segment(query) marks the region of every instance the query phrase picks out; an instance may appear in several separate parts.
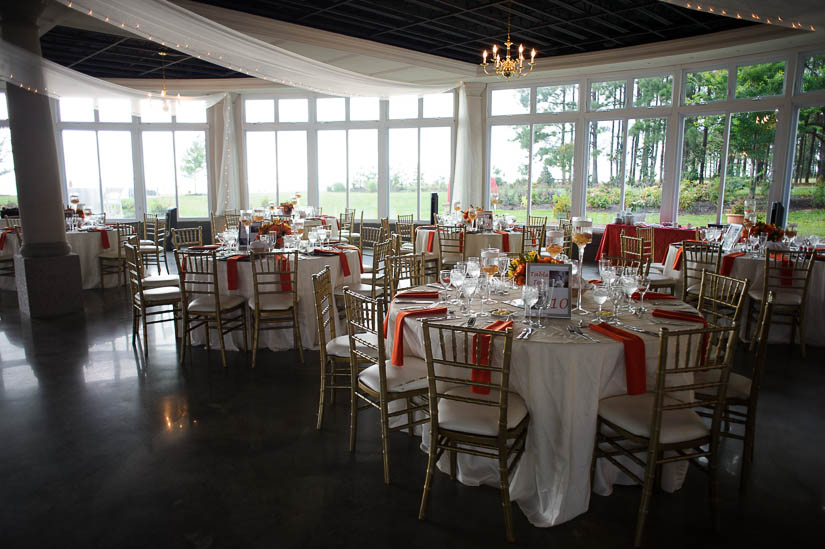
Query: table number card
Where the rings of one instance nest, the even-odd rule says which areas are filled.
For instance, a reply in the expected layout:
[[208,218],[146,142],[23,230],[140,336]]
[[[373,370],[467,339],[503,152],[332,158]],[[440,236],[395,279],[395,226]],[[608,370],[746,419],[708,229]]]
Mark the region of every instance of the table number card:
[[572,266],[568,264],[527,263],[525,283],[533,285],[538,280],[544,280],[548,282],[550,297],[548,306],[539,310],[534,306],[534,314],[539,311],[542,317],[571,319],[571,294],[570,283]]
[[723,236],[722,247],[723,251],[731,251],[738,242],[742,233],[743,227],[741,224],[730,224]]

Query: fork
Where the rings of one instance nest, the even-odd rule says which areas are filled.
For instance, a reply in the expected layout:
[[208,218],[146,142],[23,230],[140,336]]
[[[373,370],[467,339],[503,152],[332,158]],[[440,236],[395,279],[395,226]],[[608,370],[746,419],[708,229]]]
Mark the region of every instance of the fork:
[[577,332],[572,324],[571,324],[567,326],[567,331],[574,335],[578,335],[581,337],[586,338],[586,337],[583,333],[579,333]]
[[599,340],[588,335],[583,333],[580,327],[575,325],[572,325],[574,330],[576,334],[581,336],[591,341],[595,342],[599,342]]

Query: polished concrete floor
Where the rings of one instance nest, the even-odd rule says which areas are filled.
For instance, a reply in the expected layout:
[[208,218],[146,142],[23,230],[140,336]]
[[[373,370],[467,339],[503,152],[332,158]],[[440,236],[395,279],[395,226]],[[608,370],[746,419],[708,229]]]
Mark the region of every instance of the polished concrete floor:
[[[426,461],[416,439],[397,432],[391,440],[392,486],[383,485],[377,418],[366,416],[361,420],[357,453],[347,452],[348,409],[342,402],[330,409],[324,430],[316,431],[318,354],[310,351],[302,367],[293,352],[262,353],[253,372],[242,353],[231,353],[229,369],[223,371],[218,353],[195,350],[184,368],[178,366],[171,325],[151,331],[149,360],[145,362],[131,345],[129,311],[122,291],[85,291],[85,313],[47,322],[21,320],[14,293],[0,294],[0,547],[395,547],[506,547],[497,489],[465,487],[440,474],[436,477],[429,520],[416,520]],[[750,496],[742,500],[737,492],[740,443],[724,443],[722,476],[722,532],[713,534],[706,510],[706,477],[693,469],[679,493],[654,495],[647,533],[648,547],[734,547],[821,546],[825,513],[825,348],[811,349],[804,361],[796,348],[773,346],[760,403],[754,481]],[[593,496],[587,513],[563,525],[544,529],[532,527],[514,505],[518,547],[631,547],[640,489],[620,486],[611,497]],[[740,352],[739,366],[752,357]]]

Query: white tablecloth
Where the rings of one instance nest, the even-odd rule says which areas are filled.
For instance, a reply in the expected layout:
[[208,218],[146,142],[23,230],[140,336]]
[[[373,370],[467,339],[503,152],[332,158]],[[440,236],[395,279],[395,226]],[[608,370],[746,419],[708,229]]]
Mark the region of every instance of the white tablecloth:
[[[563,523],[587,511],[590,497],[590,471],[599,399],[626,393],[626,383],[623,344],[591,331],[602,342],[594,344],[567,332],[568,320],[553,320],[551,329],[540,330],[529,340],[514,340],[512,349],[510,387],[525,400],[531,418],[524,455],[511,479],[510,494],[533,525],[545,527]],[[497,461],[460,454],[458,478],[463,484],[499,486]],[[593,489],[597,494],[608,495],[614,483],[629,483],[629,479],[610,464],[600,460]],[[404,325],[404,355],[425,357],[422,323],[411,319]],[[658,337],[639,334],[646,344],[647,387],[650,392],[655,388],[658,350]],[[668,491],[678,490],[684,479],[687,463],[665,465],[661,486]],[[390,310],[388,352],[391,348],[394,322],[399,306],[393,305]],[[635,319],[633,324],[658,332],[658,325]],[[585,307],[593,311],[598,307],[585,295]],[[438,466],[449,471],[446,454]],[[425,449],[428,442],[426,427],[422,431]],[[476,325],[482,327],[493,319],[487,318]],[[517,322],[514,330],[519,333],[523,327]],[[588,322],[594,318],[590,314],[584,321]],[[625,315],[623,321],[635,318]]]
[[[809,283],[805,312],[806,316],[805,324],[806,344],[818,346],[825,346],[825,261],[815,261]],[[765,259],[761,258],[742,256],[735,258],[730,276],[739,279],[747,278],[750,282],[750,289],[762,290],[763,286]],[[786,343],[790,341],[790,327],[786,324],[773,323],[769,335],[769,343]],[[677,276],[680,272],[673,269],[673,264],[678,248],[670,245],[665,264],[665,271]],[[742,314],[742,334],[745,338],[744,330],[751,300],[747,298]],[[753,320],[751,328],[753,334],[757,328],[757,322]],[[679,287],[681,292],[681,277]]]
[[[79,257],[83,289],[100,288],[100,267],[98,256],[103,250],[100,233],[96,231],[89,232],[70,232],[66,233],[67,240],[72,249]],[[8,237],[2,254],[19,254],[17,239],[12,237]],[[16,283],[14,279],[9,277],[2,277],[0,281],[0,289],[16,291]],[[111,248],[117,245],[117,231],[111,229],[107,232]],[[108,274],[105,281],[106,287],[115,287],[118,283],[117,276]]]
[[[502,249],[502,235],[495,233],[468,233],[466,237],[467,253],[467,257],[480,257],[480,251],[485,248],[498,248],[502,251],[508,251]],[[427,252],[427,242],[430,234],[436,231],[434,229],[420,229],[416,231],[415,253]],[[510,232],[509,235],[509,252],[518,252],[521,250],[522,232]],[[437,256],[440,249],[437,234],[433,240],[433,245],[431,253]]]
[[[360,269],[358,252],[354,250],[345,250],[350,272],[350,276],[344,276],[338,256],[323,256],[300,259],[298,263],[298,292],[299,322],[303,347],[307,349],[317,349],[319,344],[311,274],[321,272],[326,265],[330,265],[333,288],[360,282]],[[251,264],[247,261],[240,261],[236,263],[238,270],[238,288],[230,291],[227,286],[226,262],[220,261],[217,270],[221,294],[240,295],[247,299],[254,297],[254,291]],[[259,341],[259,348],[267,348],[274,351],[293,349],[292,330],[262,330]],[[243,332],[239,330],[224,337],[227,350],[238,350],[243,348]],[[205,331],[200,329],[192,333],[192,343],[197,345],[205,344]],[[216,333],[214,329],[210,335],[211,346],[216,349],[219,345]],[[346,334],[344,323],[338,323],[336,315],[336,325],[337,335]],[[249,344],[251,345],[252,324],[249,323],[250,335]]]

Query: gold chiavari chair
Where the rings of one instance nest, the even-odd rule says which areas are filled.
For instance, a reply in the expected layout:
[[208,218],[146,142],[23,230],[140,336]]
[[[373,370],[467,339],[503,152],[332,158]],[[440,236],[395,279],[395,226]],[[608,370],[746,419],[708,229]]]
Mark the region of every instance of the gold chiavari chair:
[[528,216],[528,225],[532,226],[543,225],[546,227],[547,223],[547,216]]
[[660,273],[664,272],[664,264],[655,261],[655,241],[654,234],[655,228],[651,227],[636,227],[636,236],[643,239],[643,252],[647,258],[651,260],[650,269],[655,273]]
[[424,254],[413,254],[392,255],[388,256],[390,277],[390,296],[394,296],[400,290],[423,285],[423,270]]
[[254,252],[249,255],[252,268],[254,296],[249,299],[249,307],[253,316],[252,367],[255,368],[260,331],[289,329],[293,330],[293,346],[298,351],[301,365],[304,360],[298,312],[298,252]]
[[[801,357],[806,358],[805,327],[806,305],[808,288],[816,254],[800,250],[798,251],[779,251],[766,253],[764,266],[763,287],[759,289],[752,288],[748,293],[750,305],[745,334],[750,334],[751,320],[757,319],[762,303],[766,302],[768,293],[772,291],[776,294],[773,313],[773,323],[779,318],[784,320],[783,324],[790,324],[790,344],[794,345],[797,328],[799,332]],[[750,351],[754,349],[755,341],[751,338]]]
[[[375,299],[355,293],[344,287],[350,350],[351,389],[350,394],[351,417],[350,434],[350,453],[355,451],[357,432],[358,412],[372,408],[379,409],[385,484],[390,484],[389,435],[391,431],[406,429],[411,436],[414,426],[426,422],[427,418],[415,420],[414,412],[423,412],[427,409],[422,397],[427,393],[427,378],[425,362],[418,357],[405,356],[403,366],[394,366],[386,356],[384,341],[384,330],[385,300]],[[390,427],[390,420],[399,416],[406,416],[406,422]],[[389,403],[402,400],[402,408],[389,412]]]
[[388,217],[385,217],[380,219],[380,226],[384,234],[387,235],[391,234],[390,222],[389,221]]
[[115,227],[116,235],[116,242],[110,242],[110,247],[102,251],[98,256],[100,272],[100,281],[101,289],[105,291],[105,277],[112,274],[117,275],[118,286],[126,284],[125,244],[130,237],[136,236],[136,231],[134,225],[122,223],[118,223]]
[[246,301],[242,296],[221,294],[219,290],[217,269],[218,265],[215,250],[204,251],[182,250],[174,250],[180,281],[180,287],[182,291],[182,341],[180,362],[184,363],[186,346],[191,344],[191,332],[203,326],[206,333],[206,347],[208,352],[210,345],[210,327],[214,326],[217,330],[223,367],[227,368],[224,336],[239,329],[243,331],[244,352],[248,351],[247,340]]
[[532,251],[542,252],[540,251],[544,249],[544,243],[546,235],[546,224],[528,224],[523,227],[522,231],[521,250],[521,254],[524,255]]
[[664,289],[670,290],[671,295],[675,293],[675,287],[678,279],[668,278],[660,273],[650,273],[651,258],[644,251],[644,240],[640,237],[633,237],[621,234],[620,241],[621,256],[627,260],[638,263],[643,266],[639,273],[650,281],[650,289],[657,291]]
[[407,215],[398,215],[396,225],[396,233],[400,235],[402,239],[401,252],[413,252],[414,250],[415,237],[414,224],[414,217],[412,213]]
[[562,252],[569,258],[572,259],[573,248],[574,246],[572,240],[572,221],[568,219],[564,218],[559,219],[560,226],[564,234],[563,239],[563,248]]
[[4,245],[4,249],[0,251],[0,277],[15,277],[14,254],[10,247],[6,247],[9,239],[13,238],[16,239],[17,249],[18,251],[22,245],[21,232],[20,226],[16,227],[7,227],[0,232],[5,232],[6,245]]
[[365,226],[361,228],[360,235],[361,235],[359,247],[361,250],[362,254],[366,251],[373,249],[376,244],[387,239],[389,237],[389,233],[384,231],[383,227],[377,227]]
[[735,322],[739,323],[743,307],[744,301],[750,282],[747,278],[742,280],[703,270],[701,280],[697,309],[708,321],[715,325],[730,325]]
[[718,274],[720,266],[722,253],[719,245],[711,243],[684,241],[682,245],[681,271],[682,277],[682,301],[695,303],[698,299],[702,273],[703,270]]
[[[719,502],[717,473],[720,429],[730,369],[735,351],[736,325],[726,327],[711,327],[673,332],[662,327],[659,338],[659,354],[655,389],[644,394],[615,396],[600,400],[591,472],[591,486],[598,458],[604,458],[642,485],[642,496],[637,517],[634,546],[640,547],[658,466],[667,463],[687,461],[702,468],[700,459],[705,457],[707,465],[704,469],[709,475],[710,505],[715,529],[719,526],[718,506]],[[696,410],[714,405],[714,411],[709,427]],[[690,392],[701,388],[710,397],[706,400],[690,398]],[[643,478],[620,460],[620,456],[644,471]],[[709,378],[700,382],[690,379],[696,372],[707,372]],[[638,456],[645,453],[646,460]],[[705,348],[703,341],[710,341]]]
[[[509,491],[509,479],[523,454],[530,417],[524,400],[515,392],[510,390],[510,371],[513,334],[510,328],[505,332],[456,326],[432,324],[426,320],[423,325],[427,374],[430,433],[427,470],[419,513],[420,521],[425,518],[437,462],[445,451],[450,452],[451,478],[455,478],[457,452],[489,458],[498,461],[500,481],[500,491],[507,541],[514,542],[511,505]],[[488,373],[490,381],[471,380],[471,371]]]
[[[390,288],[389,281],[389,271],[388,258],[392,253],[393,246],[395,242],[394,239],[389,239],[375,245],[373,252],[373,260],[372,271],[361,273],[361,282],[356,285],[349,285],[350,291],[359,293],[364,295],[368,295],[373,298],[388,299],[387,294]],[[343,296],[343,290],[341,287],[334,290],[335,295]]]
[[[336,390],[344,389],[350,392],[351,384],[349,337],[347,333],[337,336],[335,317],[336,312],[335,307],[330,270],[330,266],[325,266],[321,272],[312,275],[316,317],[318,328],[321,373],[317,429],[321,429],[323,424],[323,418],[327,400],[327,392],[329,392],[329,403],[334,405]],[[377,345],[377,338],[370,341]]]
[[428,283],[432,282],[439,283],[439,267],[440,265],[438,256],[429,256],[424,252],[421,253],[424,254],[424,258],[422,262],[422,283]]
[[323,226],[321,220],[317,219],[306,219],[303,224],[303,228],[302,237],[303,240],[308,240],[309,235],[312,230],[319,228]]
[[175,228],[171,229],[172,243],[176,251],[194,246],[203,246],[202,227],[198,226],[197,227],[187,228]]
[[21,228],[21,223],[19,216],[7,216],[3,219],[5,219],[5,228]]
[[218,240],[218,235],[225,231],[227,229],[225,216],[219,216],[214,213],[210,213],[210,225],[212,237],[212,242],[217,244]]
[[345,211],[339,214],[339,235],[343,240],[345,236],[344,233],[347,232],[351,232],[354,230],[353,225],[355,210],[353,209],[345,209]]
[[466,261],[466,250],[465,241],[466,233],[464,225],[438,225],[436,237],[439,245],[439,270],[450,268],[455,265],[458,261]]
[[240,212],[237,210],[226,210],[224,217],[225,224],[224,225],[226,229],[234,228],[238,228],[240,223]]
[[143,226],[143,238],[140,242],[140,246],[138,252],[141,256],[144,266],[153,265],[157,265],[158,275],[161,275],[161,257],[167,273],[169,273],[166,252],[166,220],[153,216],[145,215]]
[[[758,395],[766,360],[768,334],[776,294],[770,291],[762,309],[758,337],[756,361],[746,361],[752,366],[750,378],[734,372],[730,372],[727,387],[725,405],[722,417],[722,421],[725,428],[720,431],[721,436],[743,441],[743,452],[740,469],[740,494],[745,494],[748,489],[753,463]],[[698,399],[711,400],[713,396],[705,394],[705,389],[700,388],[695,392]],[[729,428],[730,424],[744,425],[744,434],[732,432]],[[696,381],[703,381],[705,376],[697,372]],[[713,417],[711,412],[699,412],[703,417]]]
[[[132,303],[133,323],[132,344],[136,345],[140,323],[143,328],[143,338],[144,356],[148,358],[148,325],[172,321],[176,338],[178,338],[178,322],[180,318],[181,294],[180,288],[176,285],[172,286],[148,287],[144,285],[145,276],[143,263],[139,249],[132,243],[127,242],[124,247],[126,267],[130,290]],[[172,312],[172,318],[149,320],[150,317],[156,317],[165,315]]]
[[342,240],[351,244],[360,246],[361,235],[360,231],[362,231],[364,227],[364,221],[363,223],[364,214],[362,210],[361,214],[360,223],[358,226],[359,231],[355,232],[355,210],[354,209],[346,211],[349,212],[349,221],[345,228],[343,221],[341,224],[341,230],[338,232]]

